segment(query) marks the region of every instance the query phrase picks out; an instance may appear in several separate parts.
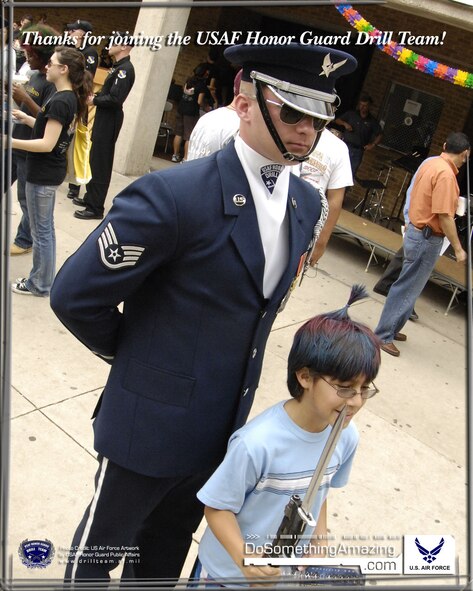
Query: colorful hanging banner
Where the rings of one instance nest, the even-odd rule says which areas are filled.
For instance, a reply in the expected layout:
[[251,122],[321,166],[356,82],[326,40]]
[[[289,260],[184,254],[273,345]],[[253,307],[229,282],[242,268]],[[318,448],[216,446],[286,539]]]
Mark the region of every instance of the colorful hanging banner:
[[366,33],[370,36],[375,38],[374,44],[382,51],[393,58],[409,67],[441,79],[466,88],[473,88],[473,74],[468,72],[464,71],[441,64],[423,56],[417,54],[411,50],[392,41],[385,43],[385,40],[390,37],[380,31],[361,16],[361,14],[348,4],[335,4],[336,8],[340,13],[357,31]]

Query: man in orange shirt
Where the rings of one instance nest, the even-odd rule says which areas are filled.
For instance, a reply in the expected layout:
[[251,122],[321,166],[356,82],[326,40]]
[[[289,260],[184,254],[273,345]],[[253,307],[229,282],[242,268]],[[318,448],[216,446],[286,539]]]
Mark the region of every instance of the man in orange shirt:
[[397,340],[406,340],[406,336],[399,332],[407,321],[416,301],[426,284],[438,259],[445,235],[450,242],[454,250],[457,261],[461,263],[466,261],[467,256],[460,243],[456,229],[454,218],[458,203],[459,189],[456,178],[460,166],[467,161],[470,151],[470,143],[468,137],[462,133],[453,132],[448,136],[441,155],[424,163],[418,172],[412,190],[409,211],[409,224],[406,230],[403,243],[404,257],[401,273],[390,289],[375,333],[379,336],[382,342],[381,348],[391,355],[398,357],[401,353],[392,341]]

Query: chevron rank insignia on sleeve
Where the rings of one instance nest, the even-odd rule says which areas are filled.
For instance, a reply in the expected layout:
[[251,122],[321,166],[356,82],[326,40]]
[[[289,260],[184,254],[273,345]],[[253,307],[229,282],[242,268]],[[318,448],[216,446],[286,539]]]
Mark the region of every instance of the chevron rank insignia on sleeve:
[[98,244],[102,263],[109,269],[114,270],[118,270],[127,267],[133,267],[138,261],[145,249],[144,247],[129,245],[124,245],[120,244],[110,221],[98,238]]

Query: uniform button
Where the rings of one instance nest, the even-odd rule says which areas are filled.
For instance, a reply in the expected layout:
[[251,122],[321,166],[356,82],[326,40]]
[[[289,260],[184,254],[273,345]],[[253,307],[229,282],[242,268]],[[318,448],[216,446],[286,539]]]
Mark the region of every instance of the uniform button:
[[245,388],[243,391],[242,396],[245,397],[249,390],[249,388]]
[[256,357],[257,353],[257,348],[254,348],[252,352],[252,358],[254,359]]

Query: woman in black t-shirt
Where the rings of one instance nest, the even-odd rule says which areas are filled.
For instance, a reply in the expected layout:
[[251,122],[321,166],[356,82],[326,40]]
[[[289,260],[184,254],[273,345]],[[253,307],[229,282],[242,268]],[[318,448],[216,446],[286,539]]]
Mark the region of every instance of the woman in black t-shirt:
[[83,117],[87,108],[87,97],[92,91],[92,80],[90,73],[86,72],[84,56],[76,49],[68,47],[57,47],[47,65],[46,78],[56,86],[56,92],[52,98],[43,105],[36,119],[20,111],[12,111],[18,121],[33,128],[31,140],[12,139],[12,148],[28,151],[26,162],[26,197],[33,241],[33,267],[28,278],[19,279],[11,286],[14,292],[27,295],[48,296],[55,274],[55,250],[56,246],[53,213],[57,186],[65,180],[67,166],[66,152],[73,136],[76,117]]

